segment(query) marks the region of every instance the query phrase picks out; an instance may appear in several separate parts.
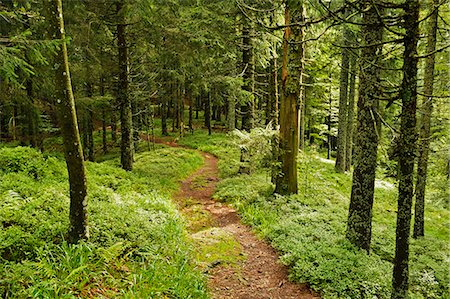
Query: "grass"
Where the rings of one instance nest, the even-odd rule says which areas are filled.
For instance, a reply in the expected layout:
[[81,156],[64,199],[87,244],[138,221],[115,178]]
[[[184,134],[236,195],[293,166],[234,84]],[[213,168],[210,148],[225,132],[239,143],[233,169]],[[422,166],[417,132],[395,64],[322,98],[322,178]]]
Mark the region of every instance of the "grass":
[[69,203],[67,177],[64,161],[54,156],[45,156],[30,148],[0,148],[0,221],[2,228],[0,232],[0,296],[4,298],[208,298],[204,278],[191,259],[195,254],[184,230],[184,221],[168,197],[178,186],[178,182],[201,165],[202,157],[192,151],[158,146],[155,151],[138,154],[133,172],[126,172],[119,168],[117,159],[99,163],[87,163],[89,197],[88,202],[91,239],[74,246],[67,244],[68,216]]
[[[239,153],[224,134],[213,134],[210,139],[205,133],[197,132],[192,136],[181,139],[180,143],[209,152],[218,156],[223,163],[220,169],[223,178],[214,197],[220,200],[232,203],[238,210],[245,222],[251,225],[281,253],[281,260],[290,267],[290,275],[293,280],[307,283],[325,298],[389,298],[391,289],[392,265],[395,248],[395,236],[397,197],[396,187],[392,188],[387,184],[376,188],[373,215],[373,227],[372,250],[369,255],[351,245],[345,238],[346,221],[351,187],[351,176],[347,174],[337,174],[334,170],[334,165],[318,158],[317,152],[310,152],[300,156],[299,163],[299,195],[287,196],[272,196],[273,188],[268,173],[264,171],[257,172],[252,175],[237,175]],[[411,241],[410,270],[410,298],[449,298],[449,248],[450,232],[449,228],[450,212],[444,207],[428,200],[425,213],[426,229],[426,238]],[[431,187],[430,194],[434,193]]]

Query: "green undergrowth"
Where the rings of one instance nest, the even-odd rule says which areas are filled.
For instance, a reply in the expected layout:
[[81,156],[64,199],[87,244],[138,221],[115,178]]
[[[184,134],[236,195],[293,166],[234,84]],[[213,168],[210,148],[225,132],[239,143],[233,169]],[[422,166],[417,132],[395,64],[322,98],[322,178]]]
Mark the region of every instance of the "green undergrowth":
[[41,153],[29,148],[0,148],[0,274],[0,297],[6,298],[207,298],[204,278],[192,262],[194,253],[185,233],[183,221],[169,197],[177,188],[177,182],[202,165],[202,157],[196,153],[188,150],[158,146],[155,151],[137,154],[133,172],[127,172],[119,168],[117,159],[101,163],[87,163],[90,240],[76,245],[66,244],[68,225],[68,209],[69,205],[67,175],[64,161],[53,156],[44,157]]
[[[351,174],[337,174],[334,170],[334,164],[318,157],[316,153],[308,153],[299,157],[299,195],[287,196],[273,196],[273,187],[268,173],[263,171],[250,175],[237,175],[231,176],[226,172],[221,175],[226,178],[219,183],[215,197],[220,200],[231,203],[237,208],[244,222],[250,224],[280,252],[282,262],[289,266],[291,279],[300,282],[306,282],[324,298],[390,298],[393,261],[395,249],[395,238],[397,191],[394,185],[381,181],[376,185],[373,215],[373,228],[372,249],[369,255],[351,245],[345,238],[345,232],[351,185]],[[450,214],[448,210],[439,205],[428,204],[426,208],[426,238],[411,241],[410,272],[410,298],[449,298],[449,241],[450,233],[449,226]],[[230,151],[230,144],[220,142],[213,146],[205,137],[183,143],[214,153],[229,164],[237,163],[238,156]]]
[[210,136],[205,130],[197,130],[192,134],[187,134],[178,141],[179,144],[210,153],[220,158],[218,162],[219,174],[221,178],[231,177],[237,173],[239,168],[239,149],[232,144],[230,135],[225,133],[214,132]]

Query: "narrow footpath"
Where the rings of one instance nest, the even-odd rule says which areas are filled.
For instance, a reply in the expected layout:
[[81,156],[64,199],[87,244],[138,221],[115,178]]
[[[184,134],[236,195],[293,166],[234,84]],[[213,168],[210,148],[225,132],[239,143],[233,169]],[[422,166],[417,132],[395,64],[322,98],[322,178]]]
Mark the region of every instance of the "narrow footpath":
[[[235,210],[229,205],[218,202],[212,199],[218,179],[217,158],[207,153],[200,152],[204,159],[204,165],[197,171],[181,183],[181,188],[174,198],[189,221],[190,210],[196,209],[207,215],[209,220],[199,226],[195,224],[190,228],[193,238],[202,233],[217,234],[224,233],[235,239],[236,243],[240,244],[240,251],[239,255],[243,257],[237,260],[234,265],[227,263],[227,257],[220,258],[209,265],[205,271],[208,275],[208,287],[213,298],[268,299],[311,298],[321,298],[311,292],[306,285],[296,284],[289,281],[287,268],[280,263],[276,252],[270,245],[256,236],[249,227],[241,223],[240,219]],[[170,146],[178,146],[177,144],[170,142],[163,142]]]

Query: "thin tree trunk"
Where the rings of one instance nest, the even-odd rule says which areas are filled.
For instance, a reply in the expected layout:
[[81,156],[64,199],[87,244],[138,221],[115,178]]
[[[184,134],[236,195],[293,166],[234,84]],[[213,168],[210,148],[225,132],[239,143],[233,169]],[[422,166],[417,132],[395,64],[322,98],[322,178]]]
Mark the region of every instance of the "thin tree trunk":
[[228,114],[227,118],[228,124],[228,129],[230,130],[234,130],[235,128],[235,107],[236,99],[235,94],[232,94],[228,99],[228,108],[227,110]]
[[350,73],[349,92],[348,98],[347,117],[347,121],[346,144],[346,148],[345,152],[346,158],[345,167],[345,171],[350,171],[351,169],[352,160],[353,138],[353,132],[354,112],[355,100],[356,84],[357,62],[357,58],[354,54],[351,59]]
[[108,151],[107,140],[107,134],[106,117],[106,112],[104,107],[102,107],[102,146],[103,152],[105,155]]
[[242,34],[242,40],[243,38],[242,47],[242,59],[244,72],[243,73],[243,78],[244,82],[243,89],[248,92],[250,96],[245,104],[241,105],[241,112],[242,120],[241,129],[249,132],[252,127],[252,111],[253,107],[252,103],[253,99],[253,82],[254,78],[253,69],[253,43],[251,35],[251,30],[250,26],[247,22],[243,25]]
[[162,131],[162,135],[164,136],[168,136],[167,123],[167,108],[168,102],[167,104],[167,99],[161,99],[161,117]]
[[[305,122],[304,120],[305,116],[305,112],[304,110],[306,106],[306,88],[304,83],[305,79],[304,73],[305,67],[305,58],[306,52],[304,40],[305,34],[305,26],[300,27],[302,40],[300,45],[301,49],[302,56],[300,59],[300,68],[301,70],[299,76],[300,87],[299,92],[299,149],[303,151],[305,146],[304,133],[304,126]],[[306,9],[304,4],[301,1],[300,4],[301,19],[302,21],[306,19]]]
[[409,258],[409,244],[412,203],[414,188],[413,184],[414,174],[414,160],[417,140],[416,129],[417,82],[417,45],[419,34],[419,1],[417,0],[406,1],[404,20],[405,34],[404,40],[403,79],[400,94],[402,105],[399,146],[399,169],[398,206],[396,236],[396,248],[394,261],[393,278],[393,290],[392,299],[408,298]]
[[28,127],[29,143],[31,147],[37,147],[37,139],[38,129],[37,118],[33,96],[33,84],[31,79],[26,80],[26,88],[27,96],[31,104],[28,111]]
[[[103,103],[102,108],[102,146],[103,152],[105,155],[108,151],[107,140],[107,134],[106,115],[106,109]],[[102,98],[105,94],[105,92],[104,79],[103,74],[100,79],[100,95]]]
[[383,32],[379,15],[383,13],[382,7],[375,5],[369,0],[365,0],[364,7],[362,36],[364,48],[362,49],[361,62],[361,67],[365,70],[360,72],[359,96],[358,101],[358,123],[356,135],[355,150],[355,169],[354,169],[346,235],[350,242],[358,247],[370,251],[372,220],[372,211],[374,194],[375,172],[377,164],[377,156],[378,136],[376,130],[377,100],[378,88],[376,84],[380,81],[379,64],[381,48],[379,45],[382,40]]
[[87,212],[87,190],[86,179],[83,155],[77,123],[74,98],[72,90],[65,37],[62,4],[61,0],[53,0],[48,2],[52,6],[53,20],[53,36],[62,42],[58,51],[58,61],[55,65],[56,76],[55,93],[57,99],[56,106],[58,111],[59,121],[64,142],[65,157],[69,175],[70,197],[70,214],[69,212],[70,225],[69,234],[70,242],[75,243],[81,239],[88,239],[89,235],[88,229]]
[[123,169],[130,171],[132,170],[133,158],[133,131],[131,101],[128,92],[128,84],[129,86],[128,77],[129,73],[128,66],[128,48],[126,40],[126,23],[124,13],[124,0],[120,0],[116,2],[116,10],[119,21],[117,25],[118,56],[119,62],[119,85],[118,92],[120,107],[121,135],[121,164]]
[[113,110],[111,112],[111,134],[112,142],[115,144],[117,140],[117,118],[116,113],[113,107]]
[[93,116],[92,107],[88,105],[87,110],[87,130],[86,135],[87,133],[87,149],[88,155],[87,159],[92,162],[95,160],[94,147],[93,130],[94,132],[93,121]]
[[[428,96],[424,97],[421,109],[422,113],[419,130],[419,154],[417,170],[417,174],[416,189],[415,193],[416,197],[414,219],[414,228],[413,237],[416,238],[424,236],[424,221],[425,193],[427,177],[428,158],[430,145],[430,138],[431,118],[433,107],[433,101],[432,101],[434,77],[435,55],[432,54],[426,58],[425,63],[424,84],[423,93]],[[437,25],[439,0],[434,0],[431,9],[435,9],[428,22],[428,32],[426,53],[433,53],[436,48],[436,43]]]
[[188,96],[189,106],[189,115],[188,126],[191,131],[193,131],[193,107],[192,96],[189,92],[187,95]]
[[211,97],[210,92],[208,92],[207,101],[206,99],[205,106],[205,123],[208,130],[208,135],[211,135]]

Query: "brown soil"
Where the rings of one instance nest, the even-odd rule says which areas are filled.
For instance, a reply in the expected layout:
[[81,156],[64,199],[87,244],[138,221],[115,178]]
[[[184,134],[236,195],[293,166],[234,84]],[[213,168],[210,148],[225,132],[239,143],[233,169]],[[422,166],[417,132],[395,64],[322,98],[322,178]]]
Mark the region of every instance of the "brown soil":
[[[181,208],[186,207],[186,201],[194,202],[200,205],[203,210],[210,214],[212,219],[202,228],[209,228],[214,227],[219,228],[232,235],[242,247],[242,255],[246,258],[239,260],[235,266],[225,264],[219,260],[210,265],[208,273],[208,286],[213,298],[266,299],[271,298],[275,299],[302,298],[321,298],[309,289],[307,285],[294,283],[289,281],[287,268],[279,263],[276,251],[264,241],[258,238],[249,227],[241,223],[239,216],[231,206],[216,201],[212,198],[218,178],[217,158],[207,153],[202,153],[205,163],[199,170],[181,183],[181,190],[174,196]],[[175,142],[164,139],[155,141],[172,146],[178,146]],[[202,182],[199,187],[198,181]]]

